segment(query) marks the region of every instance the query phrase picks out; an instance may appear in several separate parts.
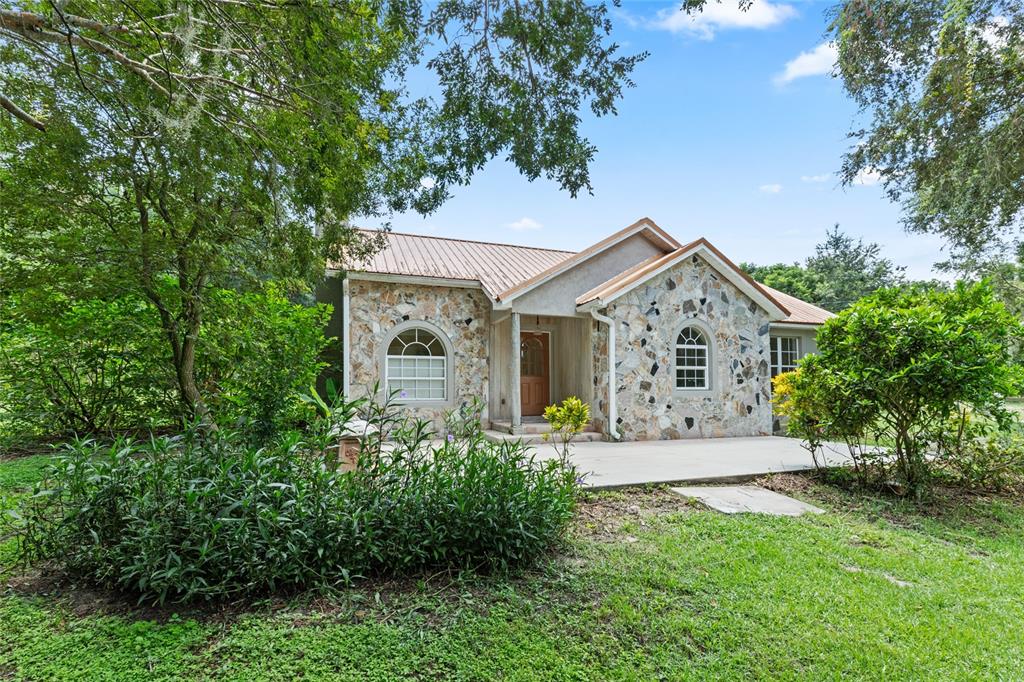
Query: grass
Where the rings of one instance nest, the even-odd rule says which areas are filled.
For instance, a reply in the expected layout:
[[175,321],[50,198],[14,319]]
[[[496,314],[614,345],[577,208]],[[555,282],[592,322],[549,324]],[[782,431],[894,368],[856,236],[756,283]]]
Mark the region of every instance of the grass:
[[[828,509],[825,515],[797,519],[723,515],[702,511],[661,490],[596,494],[581,507],[576,531],[564,551],[531,574],[513,578],[438,575],[424,580],[368,586],[333,596],[191,611],[134,612],[87,590],[14,577],[0,597],[0,679],[214,679],[461,680],[840,679],[1023,679],[1024,671],[1024,507],[1008,499],[960,498],[925,511],[887,499],[856,496],[825,487],[812,487],[797,494]],[[39,475],[41,461],[0,461],[0,492],[11,498]]]

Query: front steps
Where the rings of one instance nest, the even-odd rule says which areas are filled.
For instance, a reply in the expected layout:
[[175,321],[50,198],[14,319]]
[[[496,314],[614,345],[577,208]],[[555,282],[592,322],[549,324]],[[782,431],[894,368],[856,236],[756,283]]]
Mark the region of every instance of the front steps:
[[[510,420],[491,420],[491,429],[484,432],[484,437],[493,442],[522,440],[525,444],[538,444],[548,442],[560,442],[557,436],[553,436],[551,426],[543,419],[531,418],[524,418],[521,427],[521,433],[513,434]],[[573,442],[594,442],[603,440],[602,434],[596,431],[592,425],[588,425],[583,432],[578,434],[573,438]]]

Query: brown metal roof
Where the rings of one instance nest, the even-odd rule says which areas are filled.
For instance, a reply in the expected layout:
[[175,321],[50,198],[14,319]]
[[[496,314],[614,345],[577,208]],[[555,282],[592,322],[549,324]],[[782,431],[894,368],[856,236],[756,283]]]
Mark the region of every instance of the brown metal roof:
[[[583,254],[589,254],[597,247],[645,222],[651,222],[644,219],[579,254],[575,252],[470,240],[395,232],[363,231],[369,234],[383,234],[386,246],[364,261],[348,265],[349,270],[385,275],[429,277],[479,283],[491,297],[497,299],[537,281],[554,272],[559,272],[577,262]],[[657,238],[664,235],[668,247],[676,247],[663,255],[653,257],[630,268],[578,298],[578,304],[604,297],[645,277],[666,263],[700,244],[706,245],[730,267],[758,288],[789,315],[779,322],[798,324],[820,325],[834,314],[753,280],[703,238],[682,246],[654,224]]]
[[350,264],[347,269],[378,274],[428,277],[479,282],[492,297],[532,277],[573,256],[573,252],[486,242],[393,232],[383,232],[387,245],[364,261]]
[[808,303],[798,298],[759,283],[760,287],[771,295],[789,310],[789,316],[779,322],[795,324],[820,325],[829,319],[835,317],[834,313]]

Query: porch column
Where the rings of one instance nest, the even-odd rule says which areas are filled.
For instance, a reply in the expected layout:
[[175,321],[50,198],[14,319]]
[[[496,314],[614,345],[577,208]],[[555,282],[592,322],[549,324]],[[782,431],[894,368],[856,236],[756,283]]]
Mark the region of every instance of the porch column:
[[512,312],[510,317],[511,339],[510,385],[511,433],[517,434],[522,432],[521,396],[521,368],[520,364],[521,356],[521,328],[520,313]]

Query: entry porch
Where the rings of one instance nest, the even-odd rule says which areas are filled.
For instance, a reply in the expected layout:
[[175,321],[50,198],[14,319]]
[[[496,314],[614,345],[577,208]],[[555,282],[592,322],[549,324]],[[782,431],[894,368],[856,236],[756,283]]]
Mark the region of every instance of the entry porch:
[[575,316],[566,317],[526,314],[513,311],[495,319],[491,326],[488,411],[492,429],[509,434],[539,434],[548,429],[542,415],[545,407],[574,395],[592,405],[594,390],[594,356],[591,336],[593,321],[591,317]]

